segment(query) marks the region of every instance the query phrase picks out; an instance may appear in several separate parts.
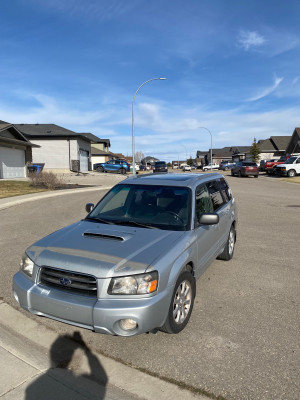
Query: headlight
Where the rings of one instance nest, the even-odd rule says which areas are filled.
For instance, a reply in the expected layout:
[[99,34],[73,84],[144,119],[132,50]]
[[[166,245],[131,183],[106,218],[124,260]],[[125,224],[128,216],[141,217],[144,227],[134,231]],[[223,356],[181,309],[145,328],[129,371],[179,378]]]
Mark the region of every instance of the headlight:
[[34,264],[32,260],[28,257],[26,253],[25,252],[22,258],[20,263],[20,267],[21,271],[23,271],[27,276],[32,277]]
[[112,278],[108,290],[108,294],[117,295],[137,295],[153,293],[157,290],[158,282],[158,271],[154,271],[149,273],[144,274],[121,277],[116,278]]

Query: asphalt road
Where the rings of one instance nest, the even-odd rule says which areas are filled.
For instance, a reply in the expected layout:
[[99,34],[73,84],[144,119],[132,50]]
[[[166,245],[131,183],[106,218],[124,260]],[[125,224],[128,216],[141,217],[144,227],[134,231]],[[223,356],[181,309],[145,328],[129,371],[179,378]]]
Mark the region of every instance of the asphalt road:
[[[96,351],[161,376],[210,393],[213,397],[222,396],[226,399],[245,400],[273,399],[295,400],[300,398],[300,339],[299,335],[300,285],[299,239],[300,235],[300,185],[288,183],[270,177],[250,178],[227,178],[235,196],[239,212],[238,239],[234,257],[230,262],[216,260],[197,282],[197,295],[192,316],[188,326],[179,335],[169,335],[161,332],[129,338],[107,336],[81,330],[85,342]],[[1,294],[5,301],[18,308],[11,291],[12,277],[19,267],[19,260],[25,249],[37,239],[85,216],[84,206],[87,201],[95,202],[105,193],[101,190],[91,193],[62,196],[24,204],[0,211],[1,225],[0,235],[1,255],[0,264],[1,278],[0,282]],[[27,316],[43,323],[62,334],[73,332],[73,327],[42,318],[38,318],[24,312]]]

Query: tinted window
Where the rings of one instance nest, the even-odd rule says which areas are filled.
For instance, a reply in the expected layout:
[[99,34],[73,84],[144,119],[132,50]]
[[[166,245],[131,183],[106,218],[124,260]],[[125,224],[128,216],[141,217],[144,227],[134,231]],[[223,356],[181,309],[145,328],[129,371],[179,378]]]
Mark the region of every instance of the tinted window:
[[243,166],[257,166],[256,163],[252,162],[243,162],[243,164],[242,162]]
[[227,183],[224,178],[221,178],[220,181],[220,189],[226,203],[230,201],[231,197],[232,197],[231,192]]
[[212,181],[207,184],[207,188],[212,202],[214,211],[218,210],[224,203],[220,190],[219,186],[217,182],[218,181]]

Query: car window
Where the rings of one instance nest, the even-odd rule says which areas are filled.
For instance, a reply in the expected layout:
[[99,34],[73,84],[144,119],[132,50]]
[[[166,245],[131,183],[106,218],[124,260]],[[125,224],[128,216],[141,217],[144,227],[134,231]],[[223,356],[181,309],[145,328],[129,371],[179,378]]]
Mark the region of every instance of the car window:
[[191,191],[187,188],[153,185],[135,185],[119,184],[112,189],[95,207],[88,217],[89,219],[98,218],[112,223],[135,226],[139,224],[145,225],[161,229],[182,231],[190,228],[190,195]]
[[229,202],[232,197],[231,191],[227,183],[224,178],[221,178],[220,181],[220,189],[224,199],[226,203]]
[[212,181],[208,183],[207,182],[207,187],[213,206],[213,210],[216,211],[224,204],[224,201],[219,188],[217,181]]
[[196,199],[195,203],[196,211],[195,209],[196,218],[199,219],[200,215],[204,213],[210,213],[214,211],[210,195],[207,188],[205,184],[204,184],[197,186],[196,193]]

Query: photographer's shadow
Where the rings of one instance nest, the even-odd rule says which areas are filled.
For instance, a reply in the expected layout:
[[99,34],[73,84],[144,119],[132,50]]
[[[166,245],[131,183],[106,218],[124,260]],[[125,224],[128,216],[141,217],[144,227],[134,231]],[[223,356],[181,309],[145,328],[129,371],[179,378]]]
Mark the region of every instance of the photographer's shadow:
[[[43,374],[38,377],[32,384],[27,387],[25,400],[74,400],[93,399],[101,400],[105,398],[106,387],[108,379],[104,369],[99,361],[83,340],[79,332],[75,332],[72,337],[69,335],[61,336],[52,344],[50,352],[51,360],[51,367]],[[88,362],[90,373],[74,374],[73,369],[80,371],[82,365],[76,365],[81,358],[73,360],[76,349],[84,353]],[[72,369],[69,368],[72,363]]]

